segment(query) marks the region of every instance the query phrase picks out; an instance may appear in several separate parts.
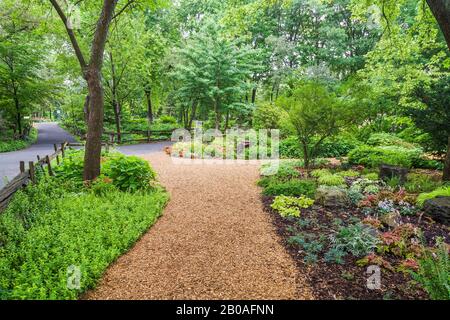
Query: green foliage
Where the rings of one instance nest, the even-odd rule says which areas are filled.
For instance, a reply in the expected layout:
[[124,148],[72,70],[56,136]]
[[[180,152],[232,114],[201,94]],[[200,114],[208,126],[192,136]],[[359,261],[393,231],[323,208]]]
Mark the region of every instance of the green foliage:
[[55,167],[54,170],[57,178],[61,181],[71,181],[79,185],[82,185],[83,181],[84,154],[84,150],[67,150],[64,158],[60,165]]
[[319,178],[323,176],[330,175],[331,175],[331,172],[327,169],[314,169],[316,170],[312,170],[310,174],[312,177]]
[[405,141],[393,134],[382,132],[380,133],[375,133],[371,135],[367,141],[367,145],[374,146],[397,146],[405,148],[415,148],[416,146],[412,144]]
[[338,175],[342,177],[358,177],[360,175],[359,172],[352,170],[348,170],[344,171],[341,171],[336,173],[336,175]]
[[433,180],[429,175],[425,174],[422,174],[410,173],[407,178],[407,182],[405,184],[405,188],[408,192],[413,193],[429,192],[432,191],[437,188],[441,185],[440,181]]
[[257,105],[253,113],[253,127],[256,129],[275,129],[279,128],[279,122],[283,111],[278,108],[272,103],[265,102]]
[[331,174],[327,175],[321,175],[318,179],[319,186],[320,185],[333,186],[337,186],[344,185],[345,183],[345,181],[343,177],[335,174]]
[[411,272],[413,279],[420,283],[427,292],[432,300],[450,300],[450,266],[448,250],[448,246],[442,239],[438,239],[436,244],[437,248],[437,252],[429,248],[424,248],[422,257],[419,260],[419,270],[416,272]]
[[296,136],[290,136],[286,138],[281,140],[279,144],[279,153],[281,158],[302,158],[303,156],[303,152],[301,148],[301,144]]
[[308,264],[312,264],[316,263],[318,259],[318,255],[323,248],[323,244],[320,238],[318,239],[312,234],[296,234],[296,235],[289,237],[287,241],[290,245],[294,245],[300,247],[305,255],[304,262]]
[[[131,247],[136,240],[156,221],[168,199],[167,193],[159,189],[155,189],[149,194],[133,194],[110,190],[105,196],[96,196],[93,192],[70,193],[64,190],[57,179],[41,181],[37,186],[30,186],[24,191],[17,194],[6,211],[0,217],[0,238],[0,298],[7,299],[76,299],[80,293],[94,287],[110,263]],[[67,289],[67,269],[72,265],[79,267],[81,271],[81,286],[79,290]]]
[[156,179],[156,174],[150,166],[148,162],[136,156],[127,156],[120,155],[113,157],[103,165],[103,174],[113,180],[113,184],[120,190],[129,192],[144,191],[149,190],[152,186],[152,181]]
[[297,197],[299,198],[288,196],[281,195],[275,197],[273,202],[270,207],[277,211],[283,217],[299,217],[301,212],[300,213],[301,208],[307,208],[314,204],[314,200],[303,196]]
[[29,136],[24,139],[11,139],[3,140],[3,136],[1,141],[0,142],[0,153],[3,152],[7,152],[19,150],[24,149],[28,147],[32,144],[36,142],[37,138],[37,131],[35,128],[31,128]]
[[432,81],[431,85],[422,82],[415,90],[414,95],[419,99],[422,104],[420,107],[411,107],[408,109],[408,113],[412,118],[417,126],[418,127],[428,133],[432,139],[434,151],[444,153],[449,148],[448,143],[448,138],[450,135],[449,122],[450,124],[450,74],[447,74]]
[[277,101],[277,105],[281,106],[287,113],[289,122],[295,129],[295,131],[302,145],[303,155],[306,167],[309,167],[310,160],[317,156],[317,152],[319,147],[325,138],[336,135],[342,127],[348,124],[354,114],[349,112],[346,105],[339,102],[334,93],[330,92],[328,88],[322,83],[310,81],[303,84],[297,84],[287,95],[280,97]]
[[417,198],[416,202],[419,207],[423,206],[424,202],[427,200],[432,199],[438,196],[450,196],[450,186],[443,186],[439,188],[438,188],[431,192],[425,193],[421,193]]
[[369,174],[365,174],[363,177],[366,179],[370,180],[375,181],[379,180],[379,177],[377,173],[367,173]]
[[316,185],[314,181],[306,180],[293,180],[286,182],[276,182],[269,184],[263,191],[264,196],[277,196],[281,195],[290,196],[302,196],[302,195],[313,198],[315,193]]
[[377,167],[382,164],[386,164],[395,165],[411,168],[414,157],[418,157],[418,152],[420,158],[420,151],[406,149],[398,147],[383,147],[361,146],[351,151],[348,156],[350,164],[359,165],[364,165],[370,167]]
[[177,121],[175,117],[167,115],[163,115],[159,117],[157,121],[158,121],[158,123],[164,124],[177,125]]
[[[331,238],[332,248],[337,252],[347,252],[351,254],[356,257],[361,257],[366,255],[374,250],[379,242],[378,238],[373,234],[371,228],[359,223],[345,227],[341,227],[337,234]],[[333,256],[331,252],[329,256]]]

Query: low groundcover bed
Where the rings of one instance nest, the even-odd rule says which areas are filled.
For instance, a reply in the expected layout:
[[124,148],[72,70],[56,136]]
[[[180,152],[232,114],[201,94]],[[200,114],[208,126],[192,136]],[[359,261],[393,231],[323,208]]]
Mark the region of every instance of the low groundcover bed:
[[[297,264],[299,271],[306,276],[316,298],[323,299],[450,299],[450,273],[448,255],[450,238],[449,227],[433,219],[424,212],[423,201],[437,195],[445,195],[449,187],[443,186],[426,173],[410,173],[406,185],[397,185],[398,181],[378,181],[378,174],[360,167],[344,170],[337,168],[323,168],[310,171],[304,169],[298,161],[282,162],[277,175],[265,177],[265,167],[261,169],[262,178],[258,184],[263,187],[262,198],[265,210],[269,213],[282,242]],[[373,272],[373,265],[380,269],[380,287],[370,287],[369,279]],[[308,186],[293,194],[278,186],[301,183]],[[431,189],[437,190],[427,193]]]
[[[124,186],[124,179],[119,179],[120,184],[115,184],[113,179],[103,176],[91,186],[80,186],[76,183],[77,177],[72,180],[42,176],[37,185],[30,186],[17,193],[5,212],[0,215],[0,299],[75,299],[89,288],[93,288],[110,263],[130,248],[135,242],[158,218],[168,199],[168,195],[164,189],[154,184],[144,190],[121,190],[120,186]],[[116,177],[125,176],[117,172],[124,163],[138,164],[145,167],[147,164],[142,160],[133,157],[115,156],[107,167]],[[80,152],[66,158],[66,173],[69,167],[76,171],[77,159],[83,159]],[[128,172],[127,180],[134,179]],[[80,271],[79,282],[76,273]],[[122,168],[125,172],[130,166]]]

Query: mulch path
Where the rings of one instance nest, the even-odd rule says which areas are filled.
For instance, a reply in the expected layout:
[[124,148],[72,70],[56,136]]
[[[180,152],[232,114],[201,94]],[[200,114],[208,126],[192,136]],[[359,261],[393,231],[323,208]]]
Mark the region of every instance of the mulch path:
[[258,177],[258,165],[174,165],[170,157],[161,152],[144,156],[158,172],[161,182],[171,194],[171,199],[161,218],[135,245],[130,251],[118,259],[107,271],[96,289],[85,294],[82,298],[89,299],[313,299],[312,295],[304,274],[298,271],[296,264],[284,247],[260,200],[260,191],[256,184]]

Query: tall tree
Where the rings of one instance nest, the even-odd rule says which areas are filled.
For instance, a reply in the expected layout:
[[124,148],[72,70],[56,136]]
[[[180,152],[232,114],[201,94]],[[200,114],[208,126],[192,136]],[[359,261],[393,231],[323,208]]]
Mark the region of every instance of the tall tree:
[[[72,23],[67,17],[57,0],[50,0],[51,4],[57,12],[66,29],[67,33],[80,65],[83,77],[86,80],[89,94],[89,112],[87,137],[85,150],[84,169],[83,176],[85,180],[94,180],[100,173],[101,140],[103,129],[103,120],[104,100],[101,73],[104,51],[110,24],[113,17],[118,0],[104,0],[99,17],[96,24],[94,35],[91,45],[89,62],[86,60],[78,42],[77,38],[72,27]],[[134,1],[130,0],[122,9],[129,5],[129,3]]]

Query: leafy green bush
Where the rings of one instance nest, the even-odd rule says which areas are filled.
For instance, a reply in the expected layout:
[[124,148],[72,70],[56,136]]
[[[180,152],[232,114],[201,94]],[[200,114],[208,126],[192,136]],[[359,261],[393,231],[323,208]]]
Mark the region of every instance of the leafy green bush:
[[168,115],[161,115],[157,120],[159,123],[164,124],[169,124],[176,125],[177,123],[177,121],[175,117]]
[[341,227],[337,234],[331,237],[332,249],[339,252],[347,252],[351,254],[356,257],[361,257],[366,255],[374,250],[379,242],[379,239],[372,233],[370,228],[360,223],[358,223],[345,227]]
[[[357,165],[362,165],[370,167],[377,167],[383,164],[397,165],[404,167],[411,167],[414,157],[420,156],[420,151],[414,150],[408,150],[403,148],[395,147],[383,147],[361,146],[351,151],[348,155],[348,160],[350,164]],[[419,152],[419,155],[416,154]]]
[[301,148],[301,144],[296,136],[290,136],[286,138],[281,140],[279,144],[279,153],[281,158],[293,159],[298,158],[302,158],[303,156],[303,152]]
[[343,177],[335,174],[330,174],[328,175],[323,175],[318,178],[318,181],[319,185],[336,186],[344,185],[345,183],[345,181]]
[[322,176],[327,175],[331,175],[331,172],[327,169],[314,169],[316,170],[312,170],[310,174],[312,177],[319,178]]
[[272,208],[277,211],[283,217],[299,217],[301,208],[307,208],[314,204],[314,200],[303,196],[298,197],[300,198],[294,197],[281,195],[276,197],[271,205]]
[[[10,205],[0,217],[1,236],[0,251],[0,299],[76,299],[80,293],[94,287],[110,263],[132,246],[135,241],[156,221],[168,199],[167,193],[158,188],[147,194],[133,194],[121,192],[117,190],[100,197],[91,192],[85,191],[71,194],[63,189],[57,179],[43,179],[37,186],[30,186],[16,194]],[[67,278],[68,268],[73,265],[80,268],[81,274],[80,289],[72,290],[67,287]]]
[[102,173],[113,180],[113,184],[120,190],[124,191],[135,192],[139,190],[149,190],[151,187],[151,182],[156,178],[156,174],[150,166],[148,162],[136,156],[131,156],[117,155],[103,164]]
[[[320,145],[315,155],[313,156],[327,158],[334,157],[338,157],[347,155],[350,151],[357,147],[360,143],[355,139],[348,138],[344,137],[337,137],[333,139],[325,139]],[[286,138],[281,140],[279,147],[280,157],[285,158],[303,158],[303,151],[300,142],[296,136],[290,136]],[[312,144],[313,144],[317,141],[313,141]]]
[[424,249],[422,257],[419,260],[419,270],[416,272],[411,272],[413,279],[420,283],[427,292],[432,300],[450,300],[450,265],[447,245],[441,238],[437,242],[437,251],[436,253],[432,250],[428,248]]
[[28,147],[32,144],[36,142],[37,138],[37,131],[35,128],[31,128],[29,136],[24,139],[12,139],[0,140],[0,153],[5,152],[9,152],[24,149]]
[[65,157],[58,167],[57,165],[54,169],[56,176],[60,181],[71,181],[79,185],[82,185],[83,176],[84,160],[84,150],[66,150]]
[[393,134],[382,132],[380,133],[375,133],[371,135],[367,141],[367,144],[371,146],[398,146],[406,148],[415,148],[417,147],[413,144],[405,141]]
[[335,173],[338,175],[342,177],[356,177],[360,175],[359,172],[352,170],[345,170],[347,171],[342,171]]
[[406,181],[405,185],[405,189],[409,192],[413,193],[428,192],[429,192],[437,188],[442,184],[440,183],[442,182],[433,180],[429,175],[425,174],[420,174],[412,173],[408,175],[407,183]]
[[431,192],[427,193],[421,193],[417,198],[416,202],[419,207],[423,206],[423,205],[426,200],[432,199],[438,196],[450,196],[450,185],[448,186],[444,186],[437,189]]
[[367,174],[366,174],[363,176],[364,178],[372,181],[376,181],[380,179],[379,178],[378,173],[369,173]]
[[279,182],[272,183],[267,186],[263,191],[264,196],[277,196],[281,195],[290,196],[299,196],[304,195],[308,197],[313,198],[315,193],[316,185],[314,181],[306,180],[290,180],[292,181],[277,183]]

